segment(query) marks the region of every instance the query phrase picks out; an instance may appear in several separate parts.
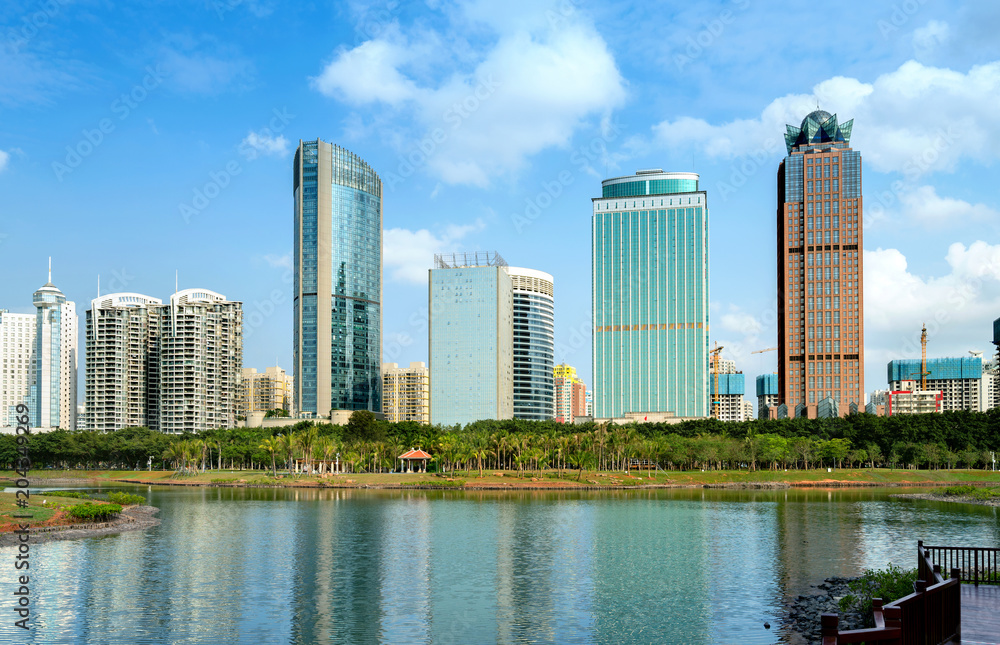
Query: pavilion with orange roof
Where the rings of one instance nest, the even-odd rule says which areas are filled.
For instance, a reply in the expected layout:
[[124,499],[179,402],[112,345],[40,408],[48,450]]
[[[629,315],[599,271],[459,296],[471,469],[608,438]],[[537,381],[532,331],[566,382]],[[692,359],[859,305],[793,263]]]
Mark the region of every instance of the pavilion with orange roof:
[[[405,472],[409,473],[416,472],[426,472],[426,463],[432,458],[431,455],[419,449],[413,449],[397,458],[401,461],[406,462],[404,470],[402,467],[400,472]],[[422,462],[415,472],[413,469],[413,461]]]

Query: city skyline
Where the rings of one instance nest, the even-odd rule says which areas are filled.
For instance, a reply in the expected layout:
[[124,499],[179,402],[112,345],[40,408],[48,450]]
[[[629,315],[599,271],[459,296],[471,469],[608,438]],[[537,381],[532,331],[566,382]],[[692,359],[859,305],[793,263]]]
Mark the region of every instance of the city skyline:
[[[11,39],[3,55],[10,71],[0,102],[9,129],[0,133],[0,247],[7,261],[0,287],[0,308],[34,314],[29,298],[50,254],[56,282],[70,302],[91,302],[100,274],[104,292],[169,293],[178,268],[182,287],[209,284],[246,304],[246,365],[291,364],[292,299],[288,167],[297,140],[321,138],[343,145],[366,160],[386,180],[383,360],[403,364],[426,359],[426,293],[420,287],[435,251],[502,248],[511,264],[548,271],[561,286],[554,361],[577,365],[590,384],[588,228],[579,213],[603,178],[649,167],[698,172],[713,202],[711,334],[748,375],[776,372],[777,356],[749,352],[777,344],[774,268],[740,248],[773,248],[773,170],[783,154],[780,131],[817,108],[855,118],[853,145],[865,155],[866,388],[879,387],[887,360],[918,356],[920,324],[927,322],[932,357],[989,349],[989,326],[1000,310],[1000,248],[995,244],[1000,206],[990,186],[1000,133],[988,115],[1000,94],[1000,46],[990,32],[1000,9],[985,2],[925,4],[908,13],[875,6],[858,7],[849,24],[830,25],[818,7],[804,7],[794,15],[744,2],[707,3],[662,16],[636,6],[623,15],[611,4],[574,5],[558,2],[502,9],[487,6],[294,8],[276,13],[260,3],[232,3],[220,9],[198,5],[206,24],[193,28],[177,10],[147,8],[127,13],[59,4],[42,27],[29,30],[31,5],[5,5]],[[291,44],[281,35],[307,23],[319,27],[321,37]],[[636,36],[634,21],[673,26],[668,37]],[[781,48],[755,37],[763,24],[784,34]],[[434,42],[461,45],[468,58],[452,57]],[[563,65],[576,60],[586,75]],[[648,75],[650,57],[662,64]]]

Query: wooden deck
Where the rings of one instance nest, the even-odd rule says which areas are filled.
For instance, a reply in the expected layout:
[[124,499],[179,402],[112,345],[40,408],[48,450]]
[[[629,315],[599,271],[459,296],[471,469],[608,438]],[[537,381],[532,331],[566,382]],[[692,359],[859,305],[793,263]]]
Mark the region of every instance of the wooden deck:
[[961,584],[961,644],[966,645],[978,645],[983,644],[1000,645],[1000,586],[994,585],[983,585]]

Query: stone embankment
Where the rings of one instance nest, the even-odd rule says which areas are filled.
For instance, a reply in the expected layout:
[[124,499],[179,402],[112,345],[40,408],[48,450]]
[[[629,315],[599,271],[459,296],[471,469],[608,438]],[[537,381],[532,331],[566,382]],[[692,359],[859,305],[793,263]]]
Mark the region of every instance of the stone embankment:
[[791,645],[822,645],[821,628],[821,614],[826,613],[838,613],[840,617],[840,630],[864,629],[864,617],[858,612],[842,613],[837,603],[841,597],[850,593],[848,584],[856,578],[831,577],[815,587],[819,592],[812,595],[799,595],[789,603],[786,627]]
[[[35,544],[57,540],[78,539],[108,535],[126,531],[146,529],[158,525],[160,520],[152,516],[160,510],[151,506],[132,506],[124,509],[116,519],[106,522],[89,523],[34,527],[30,529],[30,543]],[[0,546],[11,546],[17,544],[18,536],[11,532],[0,533]]]

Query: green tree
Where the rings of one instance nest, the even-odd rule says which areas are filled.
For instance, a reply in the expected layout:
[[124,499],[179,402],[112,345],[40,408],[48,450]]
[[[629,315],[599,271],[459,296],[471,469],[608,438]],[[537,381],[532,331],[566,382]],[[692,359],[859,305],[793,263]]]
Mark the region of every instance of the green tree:
[[357,410],[352,413],[345,430],[344,439],[349,442],[366,442],[383,441],[385,438],[385,431],[379,422],[371,412],[367,410]]
[[258,447],[261,449],[266,451],[270,454],[272,462],[272,476],[276,476],[276,464],[275,457],[276,453],[280,451],[281,447],[280,439],[274,437],[270,437],[265,439]]

